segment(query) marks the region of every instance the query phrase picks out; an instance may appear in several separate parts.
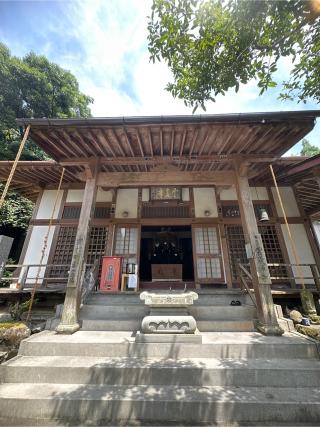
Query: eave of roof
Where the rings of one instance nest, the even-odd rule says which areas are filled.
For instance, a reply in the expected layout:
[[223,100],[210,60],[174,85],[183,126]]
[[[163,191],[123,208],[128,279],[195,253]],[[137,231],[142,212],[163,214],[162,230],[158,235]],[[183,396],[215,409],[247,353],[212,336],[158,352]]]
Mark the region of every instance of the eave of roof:
[[[104,170],[109,172],[124,171],[132,172],[149,171],[155,162],[164,161],[179,164],[182,170],[200,171],[230,169],[230,163],[218,164],[221,157],[232,155],[250,156],[255,157],[263,155],[273,158],[279,157],[300,140],[314,127],[315,117],[320,116],[320,110],[276,112],[182,116],[157,116],[61,119],[17,119],[19,125],[31,125],[29,137],[56,161],[65,162],[85,160],[89,157],[98,157],[106,160]],[[203,161],[204,156],[208,158],[206,166]]]
[[17,118],[18,125],[53,126],[110,126],[164,124],[210,123],[229,123],[233,122],[256,123],[263,121],[280,121],[297,118],[302,119],[307,119],[320,117],[320,110],[302,110],[298,111],[261,112],[243,113],[219,114],[189,115],[172,115],[150,116],[134,116],[112,117],[79,118],[63,119],[33,118]]

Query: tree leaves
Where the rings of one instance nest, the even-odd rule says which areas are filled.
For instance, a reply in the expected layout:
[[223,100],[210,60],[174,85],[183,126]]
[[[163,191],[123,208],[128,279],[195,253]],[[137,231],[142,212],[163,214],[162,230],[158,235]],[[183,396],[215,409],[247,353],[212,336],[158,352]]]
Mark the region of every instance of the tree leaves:
[[152,12],[148,25],[149,33],[148,37],[150,57],[152,61],[163,60],[167,62],[172,72],[174,81],[167,85],[167,90],[193,107],[203,107],[205,102],[232,88],[237,92],[241,83],[245,84],[252,79],[256,79],[261,93],[277,85],[273,77],[280,57],[292,58],[294,62],[290,80],[283,84],[280,98],[285,99],[296,99],[302,103],[310,97],[318,103],[320,99],[320,17],[310,7],[311,3],[301,0],[249,0],[161,0],[153,0]]
[[302,148],[300,154],[300,155],[304,156],[308,156],[311,157],[320,154],[320,148],[317,147],[317,146],[310,144],[310,142],[306,139],[304,138],[302,141]]
[[[23,58],[18,58],[11,55],[9,50],[5,45],[0,43],[0,160],[13,160],[19,147],[22,136],[14,121],[18,117],[25,117],[29,118],[36,117],[57,117],[61,118],[74,117],[87,117],[91,115],[89,105],[93,102],[92,98],[80,92],[77,80],[70,72],[51,62],[43,56],[31,52]],[[16,193],[11,192],[8,197],[0,212],[0,224],[26,229],[32,212],[33,203]],[[35,144],[29,138],[21,156],[21,160],[45,160],[49,157]]]

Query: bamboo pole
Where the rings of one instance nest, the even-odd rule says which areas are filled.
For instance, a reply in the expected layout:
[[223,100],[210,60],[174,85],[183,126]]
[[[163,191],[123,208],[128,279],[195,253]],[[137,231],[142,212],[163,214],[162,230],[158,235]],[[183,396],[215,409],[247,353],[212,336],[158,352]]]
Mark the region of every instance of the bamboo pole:
[[296,246],[294,242],[290,228],[288,223],[286,214],[282,200],[279,190],[276,178],[274,172],[273,167],[270,163],[270,168],[273,180],[276,190],[277,195],[282,212],[287,230],[289,238],[291,244],[291,248],[297,265],[298,274],[300,279],[302,283],[302,288],[306,290],[304,278],[301,267],[301,261],[296,249]]
[[0,210],[2,207],[4,202],[11,183],[14,174],[21,155],[23,149],[27,140],[29,133],[30,129],[30,125],[28,125],[24,133],[24,135],[19,147],[19,149],[17,153],[8,178],[6,183],[2,194],[0,200]]
[[36,291],[38,287],[40,274],[43,267],[43,260],[45,256],[45,252],[47,248],[48,244],[48,241],[50,233],[52,227],[53,219],[55,213],[61,187],[65,171],[65,168],[63,168],[62,171],[55,199],[53,208],[49,222],[48,229],[46,235],[45,235],[42,249],[41,256],[37,272],[35,279],[35,282],[31,295],[26,322],[29,322],[34,301]]

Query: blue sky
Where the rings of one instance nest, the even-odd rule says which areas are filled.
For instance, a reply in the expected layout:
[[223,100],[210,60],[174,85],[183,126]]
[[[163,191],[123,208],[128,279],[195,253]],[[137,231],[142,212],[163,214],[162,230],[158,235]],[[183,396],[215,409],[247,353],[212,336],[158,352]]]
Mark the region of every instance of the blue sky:
[[[153,64],[149,62],[147,47],[147,17],[150,12],[151,0],[58,0],[54,1],[38,0],[11,1],[0,0],[0,41],[6,44],[14,55],[21,56],[32,50],[38,54],[43,54],[56,63],[69,70],[77,77],[82,91],[93,97],[95,101],[91,108],[94,116],[152,115],[171,114],[191,114],[192,110],[184,106],[183,102],[172,98],[170,94],[164,90],[166,83],[171,80],[171,75],[165,63]],[[304,105],[293,102],[283,102],[277,99],[279,90],[275,88],[259,98],[257,86],[253,80],[236,94],[232,91],[223,97],[218,97],[216,103],[207,103],[207,113],[238,113],[242,112],[311,109],[320,109],[320,105],[310,102]],[[309,141],[320,147],[320,124],[318,119],[316,127],[308,136]],[[286,78],[291,62],[286,60],[282,62],[278,74],[279,83]],[[298,154],[300,149],[299,143],[289,154]]]

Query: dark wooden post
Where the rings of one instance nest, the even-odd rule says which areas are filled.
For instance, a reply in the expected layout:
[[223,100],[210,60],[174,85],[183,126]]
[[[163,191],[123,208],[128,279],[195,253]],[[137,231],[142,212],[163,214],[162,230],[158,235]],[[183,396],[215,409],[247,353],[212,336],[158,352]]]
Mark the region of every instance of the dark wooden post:
[[257,317],[256,328],[265,335],[281,335],[284,331],[280,328],[278,324],[271,292],[271,280],[266,257],[261,237],[259,233],[248,180],[248,173],[247,166],[243,164],[235,163],[236,177],[236,189],[239,203],[241,218],[245,236],[247,256],[250,262],[251,273],[257,308]]
[[61,321],[56,330],[59,333],[71,334],[79,330],[80,326],[78,320],[78,316],[80,304],[81,291],[82,281],[84,277],[85,269],[85,258],[89,238],[91,219],[93,215],[95,204],[97,188],[97,168],[86,175],[87,177],[82,205],[72,258],[67,286]]

